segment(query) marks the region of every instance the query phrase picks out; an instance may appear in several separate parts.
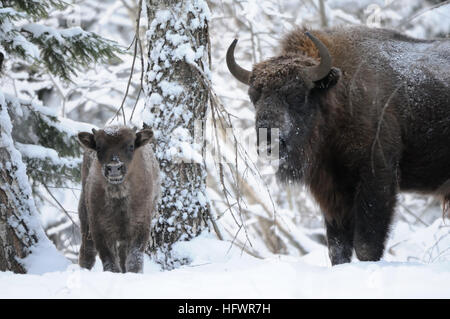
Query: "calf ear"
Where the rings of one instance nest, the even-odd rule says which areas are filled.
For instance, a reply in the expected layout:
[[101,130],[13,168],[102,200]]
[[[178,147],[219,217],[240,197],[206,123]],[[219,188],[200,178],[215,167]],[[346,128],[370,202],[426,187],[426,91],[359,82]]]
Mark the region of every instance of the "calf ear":
[[314,82],[316,88],[321,89],[327,89],[332,87],[336,85],[339,80],[341,76],[341,72],[339,68],[332,67],[330,71],[326,77],[320,80]]
[[81,132],[79,133],[78,134],[78,138],[81,144],[85,147],[89,149],[96,150],[96,145],[94,135],[90,133],[86,132]]
[[142,129],[142,130],[136,133],[135,145],[135,149],[136,148],[140,147],[148,143],[153,137],[153,133],[152,129],[148,128],[144,129]]

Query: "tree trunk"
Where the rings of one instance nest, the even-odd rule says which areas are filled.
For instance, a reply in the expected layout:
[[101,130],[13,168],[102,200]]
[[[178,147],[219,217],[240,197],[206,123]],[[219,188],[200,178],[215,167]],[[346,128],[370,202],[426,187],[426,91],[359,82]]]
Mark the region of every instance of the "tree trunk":
[[11,136],[11,131],[12,127],[10,118],[6,109],[6,101],[0,92],[0,271],[12,271],[18,273],[25,273],[26,269],[18,259],[25,258],[30,252],[30,248],[38,242],[38,238],[32,226],[30,228],[30,218],[36,211],[33,200],[31,196],[31,189],[26,176],[26,169],[21,159],[20,153],[15,148]]
[[172,268],[180,263],[190,262],[171,255],[171,245],[178,241],[191,239],[209,226],[209,206],[206,193],[206,169],[203,161],[204,141],[194,144],[194,136],[198,128],[203,133],[202,123],[204,123],[209,97],[209,85],[205,79],[209,74],[210,50],[208,27],[209,10],[204,0],[146,0],[149,23],[148,39],[149,45],[149,62],[146,74],[146,107],[143,116],[144,123],[155,131],[155,153],[161,167],[161,203],[158,216],[154,217],[152,236],[149,251],[164,268]]

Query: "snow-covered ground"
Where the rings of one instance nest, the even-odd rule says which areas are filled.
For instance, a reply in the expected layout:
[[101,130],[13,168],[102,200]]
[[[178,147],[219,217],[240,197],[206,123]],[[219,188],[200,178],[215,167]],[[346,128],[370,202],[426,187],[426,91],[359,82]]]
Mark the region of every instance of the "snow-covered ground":
[[[325,247],[302,257],[295,257],[276,255],[263,259],[259,259],[249,256],[227,242],[217,240],[211,234],[205,233],[190,242],[177,243],[174,251],[181,257],[188,257],[193,261],[189,265],[170,271],[161,271],[159,267],[147,259],[145,263],[144,274],[117,274],[101,271],[101,263],[98,259],[93,271],[81,269],[76,265],[71,265],[63,270],[38,274],[17,275],[10,272],[0,272],[0,298],[450,298],[450,260],[427,263],[391,261],[396,258],[388,253],[383,262],[360,262],[355,260],[350,264],[330,267]],[[417,238],[409,241],[409,248],[426,239],[427,234],[418,232]],[[442,225],[442,221],[437,221],[435,227]]]

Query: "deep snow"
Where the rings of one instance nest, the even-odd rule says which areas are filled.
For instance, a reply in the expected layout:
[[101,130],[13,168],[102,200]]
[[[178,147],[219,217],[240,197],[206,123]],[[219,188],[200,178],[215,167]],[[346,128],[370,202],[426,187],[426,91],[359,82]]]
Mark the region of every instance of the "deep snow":
[[180,256],[192,258],[191,264],[171,271],[161,271],[158,266],[147,259],[145,263],[144,274],[116,274],[101,271],[101,264],[98,259],[93,271],[81,269],[75,264],[62,271],[47,272],[41,275],[16,275],[9,272],[0,272],[0,298],[450,298],[450,261],[428,264],[409,262],[382,261],[378,262],[355,262],[334,267],[329,266],[326,248],[321,248],[303,257],[275,256],[263,259],[254,258],[242,252],[234,246],[230,250],[230,243],[218,240],[208,233],[205,233],[190,242],[177,243],[174,251]]

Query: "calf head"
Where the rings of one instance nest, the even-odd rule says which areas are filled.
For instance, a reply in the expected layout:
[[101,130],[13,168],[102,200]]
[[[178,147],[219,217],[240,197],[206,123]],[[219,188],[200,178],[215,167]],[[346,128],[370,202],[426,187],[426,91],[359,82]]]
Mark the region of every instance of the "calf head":
[[114,126],[99,130],[92,129],[92,133],[86,132],[80,132],[77,137],[83,146],[96,152],[98,160],[101,166],[102,174],[109,183],[114,184],[120,184],[124,181],[126,177],[135,154],[135,151],[149,142],[153,136],[152,130],[148,128],[142,130],[136,133],[132,129],[125,127],[114,127]]
[[234,51],[237,39],[229,46],[227,53],[227,64],[230,71],[237,80],[249,86],[248,93],[256,112],[256,125],[258,149],[260,149],[261,139],[259,138],[261,129],[267,129],[267,143],[264,143],[269,153],[271,148],[271,129],[279,129],[279,145],[280,166],[279,171],[289,166],[297,168],[297,172],[291,172],[290,176],[300,174],[301,167],[308,159],[308,145],[323,110],[320,104],[321,97],[338,82],[341,73],[339,69],[332,67],[332,61],[329,51],[321,41],[310,33],[306,32],[306,36],[310,39],[317,49],[320,59],[319,65],[316,60],[300,52],[287,52],[254,65],[252,72],[244,69],[237,64],[234,57]]

